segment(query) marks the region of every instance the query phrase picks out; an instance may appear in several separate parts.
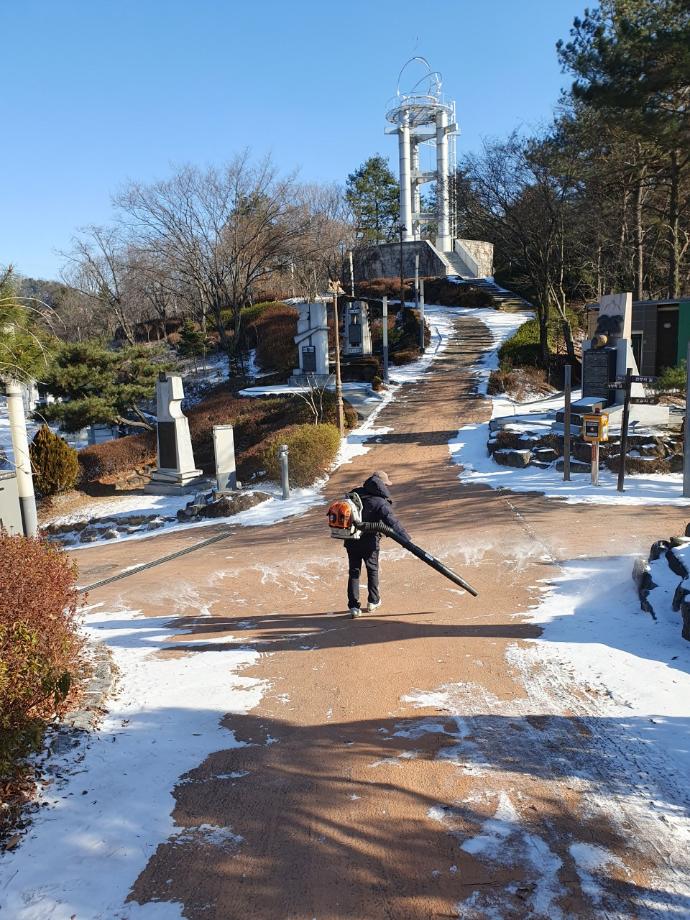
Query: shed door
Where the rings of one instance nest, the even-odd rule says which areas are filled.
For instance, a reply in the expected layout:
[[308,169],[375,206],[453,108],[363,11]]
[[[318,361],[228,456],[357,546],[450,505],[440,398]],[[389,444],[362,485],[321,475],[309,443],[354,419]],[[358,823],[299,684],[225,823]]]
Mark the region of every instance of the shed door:
[[679,317],[677,308],[657,310],[657,340],[656,363],[656,372],[660,373],[664,368],[676,366],[678,350],[678,325]]

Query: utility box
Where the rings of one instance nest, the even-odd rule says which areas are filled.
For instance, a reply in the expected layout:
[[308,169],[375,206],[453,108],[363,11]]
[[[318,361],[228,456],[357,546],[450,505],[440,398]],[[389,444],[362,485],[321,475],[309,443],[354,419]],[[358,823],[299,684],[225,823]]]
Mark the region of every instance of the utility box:
[[608,414],[602,413],[583,415],[582,435],[583,439],[589,442],[603,442],[608,441],[608,425],[609,419]]
[[18,493],[16,475],[10,471],[0,471],[0,526],[10,534],[16,534],[23,535],[24,531],[22,522],[20,505]]

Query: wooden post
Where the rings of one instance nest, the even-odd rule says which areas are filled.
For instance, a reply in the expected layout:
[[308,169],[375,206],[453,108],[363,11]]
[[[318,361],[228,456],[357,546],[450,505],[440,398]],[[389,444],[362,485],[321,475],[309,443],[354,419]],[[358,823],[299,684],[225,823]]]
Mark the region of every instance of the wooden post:
[[572,366],[568,364],[564,367],[565,375],[564,388],[565,394],[564,417],[564,450],[563,477],[564,481],[570,481],[571,420],[571,398],[572,376]]
[[625,396],[622,423],[621,431],[619,469],[618,474],[617,489],[620,493],[624,491],[625,471],[627,451],[627,444],[631,393],[632,379],[632,368],[627,368],[625,380]]
[[420,350],[423,354],[425,350],[425,311],[424,288],[424,278],[419,283],[419,299],[420,321]]
[[338,300],[338,292],[334,291],[333,296],[334,318],[335,348],[336,370],[336,397],[338,420],[338,424],[341,437],[344,437],[345,431],[341,373],[340,352],[339,329]]
[[591,481],[592,485],[597,486],[599,485],[599,441],[593,441],[591,444]]
[[383,378],[385,383],[389,384],[389,367],[388,344],[388,300],[387,296],[383,296],[383,313],[382,330],[383,352]]
[[685,381],[685,431],[683,435],[683,495],[687,498],[690,494],[690,386],[688,385],[690,382],[690,343],[689,341],[685,361],[688,375]]

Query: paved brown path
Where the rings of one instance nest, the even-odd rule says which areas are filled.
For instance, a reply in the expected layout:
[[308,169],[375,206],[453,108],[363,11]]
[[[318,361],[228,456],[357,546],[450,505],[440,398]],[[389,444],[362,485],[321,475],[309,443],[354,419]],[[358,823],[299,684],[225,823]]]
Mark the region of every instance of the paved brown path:
[[[196,624],[196,638],[244,629],[247,642],[265,654],[247,674],[271,682],[260,707],[244,717],[228,717],[225,723],[248,746],[212,754],[176,791],[175,822],[187,827],[203,823],[230,827],[245,840],[235,855],[198,850],[193,844],[162,844],[133,888],[134,900],[179,900],[188,918],[319,918],[558,917],[607,916],[585,897],[568,847],[573,840],[594,842],[625,858],[626,871],[612,867],[600,881],[609,903],[633,917],[632,896],[654,887],[654,871],[667,863],[667,853],[643,858],[628,851],[619,821],[615,828],[595,801],[583,800],[581,777],[586,767],[606,795],[618,788],[599,743],[579,717],[588,711],[576,688],[558,717],[530,711],[519,674],[505,661],[506,648],[538,633],[517,616],[538,598],[538,583],[554,572],[554,562],[583,554],[606,555],[621,551],[612,531],[626,534],[626,551],[647,548],[653,539],[686,526],[683,510],[567,505],[527,494],[509,495],[480,486],[462,486],[448,455],[448,441],[462,424],[487,417],[487,402],[474,396],[469,369],[489,335],[475,319],[458,320],[459,336],[421,384],[409,385],[378,419],[393,431],[331,479],[327,495],[336,497],[378,467],[390,471],[400,514],[416,541],[458,569],[481,593],[474,600],[396,547],[383,556],[382,607],[377,617],[351,621],[345,614],[345,552],[326,530],[323,505],[298,519],[267,528],[241,528],[230,540],[95,592],[91,600],[139,608],[154,616],[180,612],[180,628]],[[211,533],[207,528],[77,553],[82,584],[188,544]],[[505,793],[524,828],[524,849],[509,863],[463,852],[459,844],[495,814]],[[432,704],[417,709],[405,696],[442,689],[465,718],[459,723]],[[553,855],[562,862],[552,878],[555,894],[535,901]],[[501,906],[497,915],[481,907],[493,894]],[[208,606],[213,619],[197,620],[201,601]],[[230,781],[213,777],[246,770],[246,776]],[[196,596],[185,617],[184,596]]]

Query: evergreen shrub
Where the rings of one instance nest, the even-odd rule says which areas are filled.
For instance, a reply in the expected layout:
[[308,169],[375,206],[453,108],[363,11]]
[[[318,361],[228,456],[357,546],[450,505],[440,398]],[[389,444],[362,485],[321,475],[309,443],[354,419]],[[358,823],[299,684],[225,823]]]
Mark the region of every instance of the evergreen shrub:
[[76,450],[70,446],[47,426],[43,424],[36,434],[29,448],[35,487],[41,495],[48,496],[73,489],[78,477],[79,468]]

